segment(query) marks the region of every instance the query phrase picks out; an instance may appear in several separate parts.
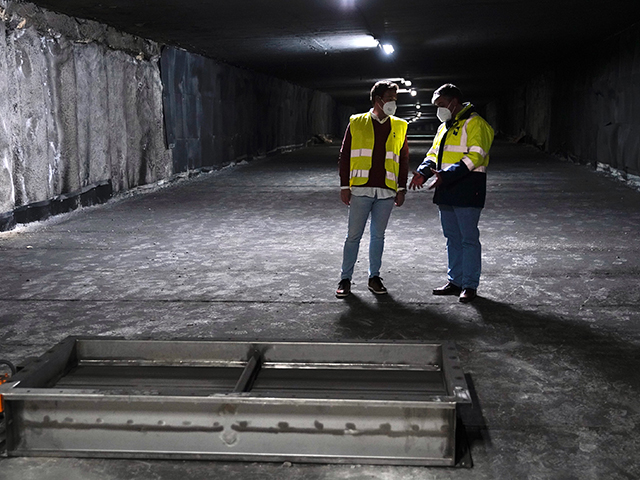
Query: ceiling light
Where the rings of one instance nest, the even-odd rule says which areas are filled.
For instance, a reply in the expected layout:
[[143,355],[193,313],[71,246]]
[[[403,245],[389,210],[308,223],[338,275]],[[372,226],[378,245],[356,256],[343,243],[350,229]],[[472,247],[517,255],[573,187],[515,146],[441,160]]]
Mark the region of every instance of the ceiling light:
[[351,42],[352,45],[357,48],[373,48],[378,47],[379,43],[373,36],[369,35],[356,35],[352,37]]
[[419,110],[421,109],[421,105],[420,104],[416,104],[415,108]]
[[381,47],[385,54],[390,55],[394,52],[394,48],[393,45],[389,44],[381,44]]
[[[403,78],[387,78],[388,81],[394,82],[398,82],[403,84],[404,86],[409,87],[412,85],[412,82]],[[407,91],[409,90],[404,90]]]
[[417,96],[417,91],[415,89],[411,89],[410,92],[411,96],[415,96],[413,97]]

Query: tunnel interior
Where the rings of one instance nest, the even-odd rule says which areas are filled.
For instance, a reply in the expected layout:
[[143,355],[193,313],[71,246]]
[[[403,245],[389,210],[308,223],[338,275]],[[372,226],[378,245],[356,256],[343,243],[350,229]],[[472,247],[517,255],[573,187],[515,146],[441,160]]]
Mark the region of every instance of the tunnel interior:
[[[387,459],[376,466],[340,464],[340,453],[366,416],[368,404],[345,410],[325,433],[326,465],[313,465],[313,441],[284,441],[306,461],[277,455],[278,441],[296,425],[288,419],[266,426],[259,401],[251,405],[246,421],[225,433],[194,405],[188,414],[202,422],[200,433],[159,440],[165,453],[178,446],[185,457],[113,458],[100,453],[101,435],[128,423],[137,406],[127,398],[151,389],[154,397],[177,391],[168,410],[159,408],[127,443],[130,452],[181,419],[166,412],[205,392],[209,405],[250,379],[255,397],[342,397],[348,407],[369,395],[382,404],[413,397],[419,401],[449,393],[438,370],[417,373],[324,368],[277,368],[267,362],[254,379],[243,376],[250,359],[231,366],[136,365],[132,370],[108,361],[60,364],[65,373],[46,387],[122,395],[114,405],[108,397],[97,411],[90,395],[54,423],[37,414],[25,445],[40,445],[42,456],[0,454],[0,476],[9,480],[40,478],[91,479],[276,478],[285,480],[458,478],[499,479],[557,478],[624,479],[640,477],[638,460],[640,307],[640,131],[640,1],[518,1],[249,0],[245,2],[83,0],[35,1],[0,0],[0,356],[23,370],[65,337],[90,335],[170,342],[217,338],[245,342],[455,342],[472,403],[438,414],[404,408],[397,428],[410,434],[389,444],[397,454],[424,447],[453,463],[451,438],[420,445],[412,425],[444,423],[459,429],[473,456],[473,471],[423,468],[419,462],[399,468]],[[483,275],[478,299],[469,305],[430,293],[446,280],[446,252],[436,205],[428,189],[408,193],[406,204],[392,212],[382,273],[390,294],[379,298],[367,290],[366,249],[362,246],[349,298],[335,299],[348,210],[340,201],[337,156],[350,115],[370,109],[369,90],[381,78],[398,83],[398,116],[407,120],[411,170],[423,161],[439,124],[432,92],[447,81],[456,84],[496,132],[488,174],[487,203],[482,215]],[[242,462],[193,457],[212,431],[228,450],[242,444],[242,433],[256,434]],[[79,458],[45,451],[47,436],[60,443],[76,421],[94,452]],[[373,449],[379,436],[392,437],[384,421],[367,425]],[[303,435],[318,435],[314,409],[305,412]],[[19,397],[22,384],[14,411],[37,413],[41,407]],[[260,460],[259,448],[275,452],[269,465]],[[219,416],[231,416],[234,410],[217,404]],[[83,449],[83,436],[75,437],[72,449]],[[0,429],[0,449],[6,448],[6,430]],[[54,409],[60,399],[51,397],[45,407]],[[118,411],[114,425],[103,420]],[[0,383],[12,385],[0,369]]]
[[[207,171],[319,142],[340,141],[350,114],[370,108],[369,91],[375,80],[391,79],[399,84],[398,115],[410,122],[410,134],[415,141],[429,141],[438,124],[430,96],[442,83],[454,82],[500,135],[525,142],[566,159],[605,170],[635,184],[640,173],[637,154],[638,73],[638,5],[623,0],[591,2],[588,8],[577,2],[404,2],[391,6],[384,2],[355,0],[247,2],[241,10],[231,4],[161,1],[150,8],[146,2],[63,1],[5,2],[2,11],[4,40],[1,45],[0,113],[5,120],[0,130],[0,229],[102,201],[114,194],[168,181],[193,172]],[[385,55],[382,45],[394,45],[394,53]]]

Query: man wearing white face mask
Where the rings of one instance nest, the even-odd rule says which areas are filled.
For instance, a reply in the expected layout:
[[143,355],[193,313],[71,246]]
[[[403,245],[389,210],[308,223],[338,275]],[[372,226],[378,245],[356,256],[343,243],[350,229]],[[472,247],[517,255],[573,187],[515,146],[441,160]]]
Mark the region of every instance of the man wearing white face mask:
[[436,179],[429,189],[435,188],[433,201],[438,205],[443,233],[447,240],[448,270],[448,282],[443,286],[433,290],[433,295],[458,295],[460,302],[466,303],[476,299],[481,270],[481,248],[478,225],[481,211],[485,204],[486,190],[486,174],[494,132],[491,126],[477,114],[471,103],[463,103],[461,91],[453,84],[445,84],[434,92],[432,103],[438,107],[437,116],[443,122],[438,129],[432,146],[411,180],[410,189],[422,188],[426,180],[435,175]]
[[368,289],[376,295],[382,295],[388,293],[380,277],[380,272],[385,232],[393,206],[400,206],[404,204],[409,163],[409,152],[406,134],[408,125],[406,121],[395,116],[398,86],[388,81],[380,81],[375,84],[370,93],[372,109],[365,113],[351,116],[343,141],[339,159],[339,165],[342,202],[349,206],[348,231],[344,246],[341,279],[335,294],[339,298],[347,297],[351,290],[351,280],[358,254],[360,241],[370,216],[369,272]]

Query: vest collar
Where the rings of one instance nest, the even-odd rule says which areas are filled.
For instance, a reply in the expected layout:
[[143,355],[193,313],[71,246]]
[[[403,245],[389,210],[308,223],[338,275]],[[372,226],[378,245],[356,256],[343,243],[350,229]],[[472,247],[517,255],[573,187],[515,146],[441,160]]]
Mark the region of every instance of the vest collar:
[[473,104],[469,102],[463,104],[463,108],[456,116],[456,120],[460,119],[464,119],[468,118],[473,111],[475,111]]
[[461,121],[467,120],[471,115],[471,114],[475,112],[475,107],[469,102],[463,104],[464,108],[456,115],[455,119],[450,120],[446,122],[446,127],[447,129],[451,128],[454,124],[458,124]]

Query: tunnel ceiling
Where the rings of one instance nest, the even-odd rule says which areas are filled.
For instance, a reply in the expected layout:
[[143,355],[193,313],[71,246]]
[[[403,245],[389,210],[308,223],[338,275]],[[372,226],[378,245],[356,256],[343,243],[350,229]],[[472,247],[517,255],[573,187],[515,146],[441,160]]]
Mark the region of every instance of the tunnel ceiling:
[[[269,74],[303,86],[327,92],[341,102],[360,109],[368,107],[368,91],[375,80],[382,78],[403,78],[411,81],[418,94],[415,98],[401,95],[399,101],[428,103],[433,90],[446,81],[454,82],[477,104],[499,95],[501,89],[521,82],[554,63],[567,58],[582,48],[591,47],[640,20],[640,0],[338,0],[192,0],[35,0],[38,6],[76,17],[96,20],[133,34],[178,47],[237,66]],[[387,57],[375,44],[375,40],[392,43],[396,51]]]

